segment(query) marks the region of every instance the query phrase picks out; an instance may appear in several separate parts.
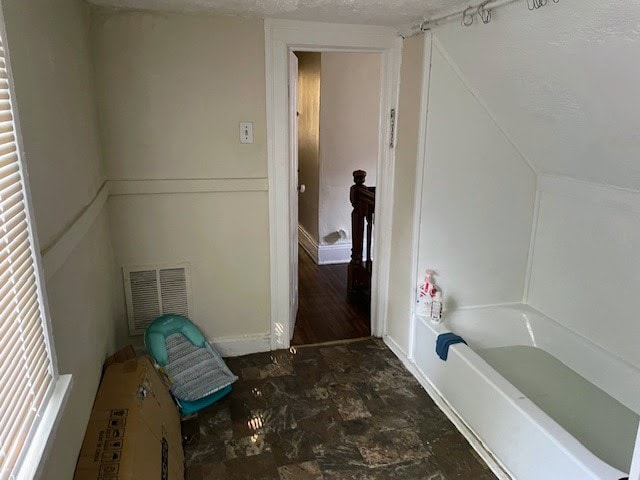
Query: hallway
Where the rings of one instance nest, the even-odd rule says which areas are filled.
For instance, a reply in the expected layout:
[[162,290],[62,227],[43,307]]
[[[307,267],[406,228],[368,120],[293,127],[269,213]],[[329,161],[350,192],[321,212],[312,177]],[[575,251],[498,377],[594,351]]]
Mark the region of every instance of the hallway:
[[364,306],[348,300],[347,295],[347,264],[327,265],[318,266],[304,250],[299,248],[299,307],[292,345],[302,345],[365,337],[371,335],[369,315]]

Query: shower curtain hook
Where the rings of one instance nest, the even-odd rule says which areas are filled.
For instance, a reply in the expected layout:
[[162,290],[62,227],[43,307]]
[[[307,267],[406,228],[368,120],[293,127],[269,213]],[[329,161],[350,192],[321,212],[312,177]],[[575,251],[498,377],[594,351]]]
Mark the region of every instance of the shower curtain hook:
[[484,24],[486,24],[490,23],[492,15],[492,10],[490,9],[486,9],[486,5],[492,0],[486,0],[478,6],[477,11],[478,15],[481,19]]
[[464,10],[462,14],[462,25],[467,27],[472,25],[474,21],[473,13],[474,7],[470,6]]
[[[538,9],[547,5],[548,4],[548,0],[527,0],[527,5],[529,10],[532,11],[536,9]],[[559,3],[559,0],[553,0],[554,3]]]

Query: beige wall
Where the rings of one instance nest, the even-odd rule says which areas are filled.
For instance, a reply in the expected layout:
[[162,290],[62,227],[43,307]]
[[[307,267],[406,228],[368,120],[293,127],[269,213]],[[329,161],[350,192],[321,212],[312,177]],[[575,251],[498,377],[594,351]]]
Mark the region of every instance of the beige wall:
[[414,287],[411,283],[413,267],[409,253],[412,248],[415,181],[418,142],[419,114],[423,75],[424,36],[420,35],[405,40],[403,45],[399,100],[398,109],[397,140],[395,162],[393,217],[387,321],[387,334],[407,353],[409,345],[409,330],[411,310],[410,295]]
[[120,282],[121,274],[116,268],[110,238],[107,210],[105,209],[98,217],[92,227],[66,262],[47,283],[47,289],[59,368],[61,373],[72,373],[74,385],[42,479],[72,479],[77,457],[100,378],[105,357],[127,344],[126,322],[124,316],[124,301]]
[[[56,240],[67,233],[67,228],[94,197],[105,177],[101,159],[88,39],[88,11],[83,1],[61,0],[54,3],[31,0],[2,1],[16,89],[17,99],[36,220],[36,225],[42,248],[55,249]],[[60,373],[73,373],[74,383],[66,412],[61,422],[42,478],[57,480],[72,478],[77,456],[99,380],[103,359],[123,342],[122,299],[115,272],[106,215],[103,211],[57,272],[46,272],[53,331]]]
[[[264,30],[262,20],[200,14],[179,14],[97,10],[93,17],[94,49],[100,112],[106,162],[109,179],[266,178],[266,148]],[[254,144],[239,144],[239,121],[254,121]]]
[[17,93],[19,110],[40,242],[43,249],[49,246],[65,225],[69,223],[81,208],[90,202],[105,178],[101,157],[93,85],[93,79],[88,47],[88,11],[82,1],[64,0],[56,4],[34,0],[12,0],[3,2]]
[[321,95],[320,86],[321,52],[297,52],[298,62],[298,87],[297,96],[298,124],[298,146],[299,184],[305,184],[306,191],[298,196],[299,218],[299,223],[316,242],[318,242],[319,175],[319,169],[320,99]]
[[118,265],[140,265],[164,263],[190,263],[194,309],[189,316],[203,328],[208,338],[215,339],[253,334],[264,334],[270,331],[268,204],[266,192],[226,192],[222,193],[116,196],[110,199],[111,222],[114,248]]
[[[93,21],[93,36],[100,116],[102,123],[105,157],[110,179],[123,180],[146,179],[165,179],[164,185],[171,191],[188,189],[192,179],[218,179],[217,187],[194,193],[172,193],[145,195],[133,188],[133,194],[110,198],[111,225],[117,266],[185,262],[191,265],[194,310],[190,316],[212,338],[267,334],[270,330],[270,316],[268,198],[266,181],[256,182],[255,191],[235,191],[238,178],[266,179],[266,139],[264,32],[262,20],[224,16],[95,10]],[[254,121],[254,144],[239,144],[239,121]]]
[[380,80],[381,71],[380,55],[376,53],[353,53],[323,52],[322,56],[321,71],[320,144],[320,177],[319,244],[332,244],[339,240],[337,232],[342,229],[348,234],[346,242],[350,242],[351,234],[351,213],[352,209],[349,199],[349,190],[353,182],[353,170],[360,169],[367,171],[366,185],[376,186],[376,169],[378,157],[379,127]]

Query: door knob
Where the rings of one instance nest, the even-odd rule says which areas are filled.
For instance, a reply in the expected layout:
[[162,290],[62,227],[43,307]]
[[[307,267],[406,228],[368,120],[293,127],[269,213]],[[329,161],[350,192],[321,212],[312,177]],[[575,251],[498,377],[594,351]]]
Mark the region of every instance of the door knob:
[[301,194],[305,193],[306,189],[306,186],[304,184],[300,184],[298,187],[298,192]]

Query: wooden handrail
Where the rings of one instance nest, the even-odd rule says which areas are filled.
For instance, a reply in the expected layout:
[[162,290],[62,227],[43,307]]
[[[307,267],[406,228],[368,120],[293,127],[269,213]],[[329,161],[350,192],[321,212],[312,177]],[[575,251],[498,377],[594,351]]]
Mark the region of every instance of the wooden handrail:
[[[350,189],[350,199],[353,209],[351,216],[352,224],[352,251],[348,271],[348,295],[361,297],[370,304],[371,292],[372,258],[372,249],[373,227],[375,219],[375,187],[369,187],[365,186],[366,172],[362,170],[353,171],[354,184]],[[363,259],[365,240],[366,238],[366,254]]]

